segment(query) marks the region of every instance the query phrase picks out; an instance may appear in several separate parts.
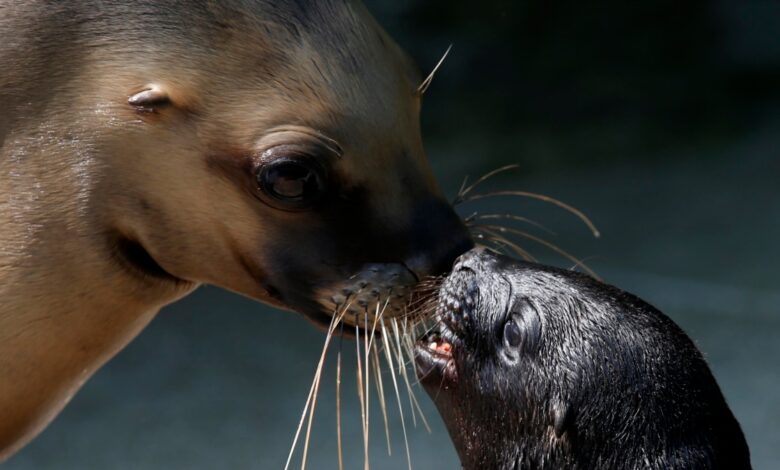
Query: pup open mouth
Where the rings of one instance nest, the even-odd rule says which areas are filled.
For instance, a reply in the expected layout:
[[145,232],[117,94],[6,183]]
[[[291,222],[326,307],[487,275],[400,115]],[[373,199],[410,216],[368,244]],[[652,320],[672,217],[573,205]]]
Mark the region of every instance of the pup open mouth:
[[419,338],[415,346],[415,361],[419,378],[422,383],[437,386],[448,383],[454,383],[457,379],[457,371],[455,354],[461,343],[461,337],[464,331],[465,323],[469,318],[471,308],[474,304],[473,300],[462,296],[463,291],[457,283],[448,282],[440,289],[439,300],[434,317],[435,323],[426,334]]

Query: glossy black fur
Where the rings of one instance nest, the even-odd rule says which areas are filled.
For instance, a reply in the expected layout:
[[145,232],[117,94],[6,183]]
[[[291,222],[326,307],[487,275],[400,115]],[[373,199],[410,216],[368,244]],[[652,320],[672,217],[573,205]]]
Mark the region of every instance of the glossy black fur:
[[[440,333],[453,344],[452,362],[426,353],[421,343],[417,349],[418,374],[445,421],[465,469],[750,469],[749,451],[742,432],[699,350],[672,320],[637,297],[582,274],[519,261],[475,249],[461,257],[440,290],[438,310],[445,325]],[[508,348],[503,340],[505,322],[513,315],[520,328],[522,341],[518,348]]]

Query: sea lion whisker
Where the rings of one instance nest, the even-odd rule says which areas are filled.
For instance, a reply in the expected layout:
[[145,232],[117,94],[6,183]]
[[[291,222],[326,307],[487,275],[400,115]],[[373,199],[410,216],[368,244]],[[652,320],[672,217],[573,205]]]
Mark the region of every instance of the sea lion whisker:
[[406,318],[408,318],[416,324],[422,321],[435,314],[435,308],[428,306],[422,307],[413,314]]
[[[536,258],[517,244],[509,240],[493,230],[489,228],[489,225],[479,225],[481,231],[486,234],[489,239],[502,245],[508,246],[510,248],[519,256],[528,261],[537,262]],[[504,227],[496,226],[502,228]]]
[[416,288],[405,308],[403,315],[404,319],[411,319],[415,324],[420,320],[427,318],[435,309],[435,305],[430,301],[437,293],[441,283],[441,278],[433,278],[421,281],[421,286]]
[[[326,357],[328,346],[326,345],[324,349],[324,352],[320,359],[318,366],[319,369],[315,378],[315,387],[311,405],[309,415],[303,453],[301,470],[305,470],[312,427],[314,415],[317,403],[318,394],[322,376],[322,370]],[[335,330],[336,325],[341,322],[342,318],[338,318],[329,330],[327,340],[329,344]]]
[[453,46],[451,43],[441,58],[432,71],[419,86],[416,91],[419,96],[423,96],[431,84],[434,77],[437,72],[444,62],[448,56]]
[[505,253],[510,255],[513,253],[528,261],[537,262],[536,257],[530,254],[531,253],[520,246],[520,245],[510,241],[503,237],[496,235],[493,239],[493,243],[497,245],[502,248]]
[[[392,381],[400,416],[406,454],[407,459],[408,469],[412,470],[411,458],[404,416],[402,403],[395,373],[391,373]],[[384,323],[381,324],[382,332],[382,338],[384,345],[385,357],[391,372],[394,368],[390,347],[390,340],[387,334],[387,329]]]
[[507,249],[506,244],[500,243],[493,239],[491,237],[472,226],[470,229],[472,236],[480,242],[475,243],[476,245],[481,246],[497,251],[497,252],[507,254]]
[[[414,359],[414,354],[413,350],[414,348],[413,344],[416,338],[414,327],[409,325],[408,317],[403,318],[402,336],[404,343],[405,351],[408,358]],[[413,371],[416,377],[416,363],[413,359],[411,362]]]
[[[404,357],[400,347],[400,333],[395,317],[390,322],[392,327],[392,331],[394,336],[394,342],[391,341],[391,345],[393,349],[393,353],[395,354],[398,367],[398,372],[402,377],[407,387],[407,393],[410,393],[408,384],[408,380],[406,377],[406,359]],[[417,426],[415,411],[412,405],[411,398],[409,398],[410,404],[410,412],[412,419],[413,427]]]
[[[339,466],[339,470],[344,470],[344,447],[342,443],[341,424],[341,357],[344,347],[344,323],[342,320],[339,324],[339,349],[336,358],[336,446],[338,454]],[[342,315],[346,313],[346,311],[351,305],[355,295],[351,295],[348,300],[349,301],[343,310]]]
[[[410,348],[409,350],[409,339],[415,333],[409,329],[409,317],[403,318],[403,323],[401,323],[401,336],[401,347],[402,353],[406,353],[406,360],[414,359],[414,354]],[[413,360],[408,362],[412,365],[412,369],[415,374],[417,373],[417,366]]]
[[392,456],[392,452],[390,435],[384,390],[381,369],[380,358],[379,360],[378,346],[375,346],[372,350],[372,354],[374,362],[375,382],[377,390],[380,407],[383,417],[385,432],[388,454],[388,456]]
[[363,387],[360,340],[360,327],[356,323],[355,327],[356,343],[357,373],[357,388],[361,414],[361,422],[364,440],[364,470],[368,464],[368,450],[366,437],[368,432],[366,428],[366,417],[365,400]]
[[602,280],[599,276],[585,264],[580,260],[556,245],[521,230],[506,227],[491,225],[485,225],[482,227],[491,230],[497,230],[501,232],[508,232],[528,239],[544,246],[550,249],[571,261],[584,270],[590,275],[598,280]]
[[438,320],[433,323],[429,325],[425,326],[425,330],[423,332],[420,336],[423,337],[427,336],[429,334],[441,325],[443,324],[443,320]]
[[474,194],[463,198],[453,205],[458,205],[467,203],[482,199],[495,197],[510,196],[525,197],[538,200],[555,205],[570,213],[580,219],[588,228],[595,238],[600,238],[600,233],[594,224],[584,213],[572,206],[557,199],[541,194],[525,191],[503,190]]
[[336,409],[337,431],[337,450],[338,454],[339,470],[343,470],[343,453],[342,438],[341,415],[341,367],[343,343],[343,329],[344,323],[340,322],[339,348],[337,354],[336,390]]
[[444,324],[444,320],[441,318],[436,320],[431,324],[427,326],[425,326],[423,333],[419,336],[424,337],[428,335],[435,329],[439,327]]
[[470,176],[466,175],[463,180],[454,200],[455,201],[464,194],[464,191],[468,183],[469,177]]
[[[285,470],[288,470],[306,417],[309,407],[312,402],[315,391],[319,384],[319,378],[321,373],[328,347],[332,338],[335,327],[343,318],[346,311],[346,307],[341,313],[334,313],[326,337],[320,359],[315,372],[315,376],[308,395],[294,438],[285,466]],[[305,448],[304,453],[304,466],[305,464]]]
[[[328,345],[337,326],[338,325],[343,333],[343,320],[355,296],[351,296],[344,301],[345,305],[339,314],[338,310],[342,306],[337,306],[337,313],[334,313],[331,321],[331,325],[328,329],[326,340],[314,380],[314,390],[313,395],[309,394],[312,401],[307,428],[302,459],[302,470],[304,470],[306,464],[314,413],[321,379],[321,374],[327,351]],[[340,335],[340,348],[338,354],[337,379],[340,383],[340,373],[341,346],[344,335]],[[338,440],[341,438],[340,431],[340,415],[336,418],[339,421],[337,425],[339,433]],[[340,397],[337,397],[337,403],[338,413],[340,414]],[[341,462],[341,455],[339,455],[340,460]],[[336,386],[340,388],[340,384]]]
[[[380,302],[377,302],[376,307],[376,311],[373,324],[371,330],[370,341],[369,339],[368,350],[373,346],[374,338],[377,328],[378,323],[382,321],[382,317],[386,309],[389,304],[391,298],[388,294],[388,296],[380,311]],[[368,334],[368,330],[366,328],[366,334]]]
[[479,178],[473,183],[467,187],[460,190],[456,198],[453,202],[453,205],[459,204],[460,202],[464,201],[464,198],[470,193],[478,186],[482,183],[491,178],[501,173],[519,168],[520,164],[511,164],[500,167],[485,174]]
[[[430,434],[431,430],[412,389],[411,383],[408,377],[407,370],[407,363],[403,356],[397,321],[394,317],[391,322],[396,333],[395,335],[397,343],[399,362],[404,365],[401,368],[401,374],[406,386],[409,397],[411,413],[413,421],[413,424],[416,428],[416,416],[415,409],[420,413],[421,419]],[[409,359],[413,363],[413,357]]]
[[377,302],[377,313],[374,319],[374,324],[369,337],[368,322],[368,310],[364,318],[364,345],[365,357],[364,361],[365,371],[364,377],[365,377],[365,413],[364,456],[365,456],[364,469],[368,470],[369,466],[368,451],[370,428],[370,368],[369,353],[374,334],[374,329],[376,326],[376,322],[378,319],[378,311],[379,305]]
[[[426,417],[420,405],[413,388],[415,380],[409,381],[407,377],[407,382],[415,408],[419,414],[424,426],[429,434],[433,432]],[[408,363],[410,363],[415,377],[417,376],[417,365],[414,359],[414,341],[410,335],[405,335],[404,338],[407,343],[407,349]]]
[[[516,250],[513,250],[504,242],[482,232],[477,230],[473,230],[473,235],[484,243],[480,243],[479,245],[492,249],[500,253],[508,254]],[[527,257],[521,254],[520,256],[527,259]]]
[[[498,213],[494,214],[489,214],[475,215],[474,220],[489,220],[500,219],[511,220],[530,224],[540,229],[553,236],[557,236],[557,234],[543,225],[531,219],[524,217],[508,213]],[[468,228],[471,221],[464,220]]]
[[[370,397],[370,369],[371,363],[369,356],[372,350],[375,351],[376,347],[374,340],[378,325],[383,321],[382,318],[389,304],[392,294],[392,288],[380,309],[381,299],[378,298],[374,318],[369,337],[368,322],[368,315],[367,313],[364,321],[365,333],[364,343],[365,349],[365,413],[366,421],[365,426],[366,432],[364,437],[366,453],[366,470],[368,467],[368,460],[367,453],[370,427],[369,426],[370,422],[369,417],[370,407],[369,403]],[[388,429],[386,414],[383,412],[385,428]],[[384,403],[380,403],[380,407],[384,407]],[[378,375],[379,371],[375,369],[375,373]],[[389,432],[388,434],[388,449],[389,447]],[[383,396],[381,401],[383,402]]]

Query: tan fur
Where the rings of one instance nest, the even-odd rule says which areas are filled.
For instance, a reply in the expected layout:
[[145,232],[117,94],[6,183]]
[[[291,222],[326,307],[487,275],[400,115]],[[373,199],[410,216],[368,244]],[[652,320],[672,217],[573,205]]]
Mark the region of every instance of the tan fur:
[[[418,128],[419,98],[414,92],[420,81],[405,57],[358,2],[170,1],[0,1],[0,189],[0,460],[7,457],[39,432],[57,414],[86,379],[136,335],[163,306],[183,296],[202,283],[211,283],[288,308],[283,301],[272,299],[260,276],[281,276],[278,266],[267,264],[269,250],[298,250],[317,236],[319,224],[305,214],[283,213],[260,203],[219,170],[247,157],[276,137],[301,142],[323,136],[338,143],[343,153],[337,171],[349,184],[370,189],[365,196],[373,214],[391,226],[403,228],[418,198],[439,196],[424,156]],[[116,256],[114,242],[119,235],[136,239],[174,280],[149,277],[123,264]],[[138,112],[127,99],[151,84],[169,95],[173,105],[153,112]],[[310,234],[287,233],[309,223],[314,225]],[[321,278],[348,276],[346,270],[323,272]],[[316,265],[320,253],[301,251]],[[369,221],[354,219],[356,234]]]

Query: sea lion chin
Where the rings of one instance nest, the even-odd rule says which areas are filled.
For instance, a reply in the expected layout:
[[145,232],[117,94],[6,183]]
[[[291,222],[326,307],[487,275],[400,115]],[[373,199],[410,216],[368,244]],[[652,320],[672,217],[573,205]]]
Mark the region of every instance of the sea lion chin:
[[667,317],[637,297],[582,274],[518,261],[477,248],[461,256],[433,299],[436,325],[414,348],[419,379],[441,413],[465,469],[518,469],[713,468],[750,469],[749,451],[744,436],[709,369],[693,342]]

